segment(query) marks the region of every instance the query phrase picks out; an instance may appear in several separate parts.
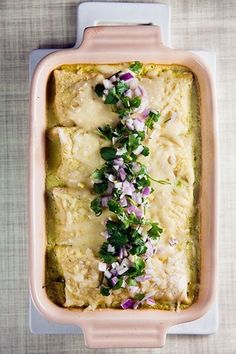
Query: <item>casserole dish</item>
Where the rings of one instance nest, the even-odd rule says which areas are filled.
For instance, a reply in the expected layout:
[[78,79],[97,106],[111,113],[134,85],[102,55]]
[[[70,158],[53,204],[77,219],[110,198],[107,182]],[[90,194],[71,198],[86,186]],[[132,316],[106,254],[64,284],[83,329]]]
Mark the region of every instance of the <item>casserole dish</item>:
[[[161,41],[160,29],[156,26],[120,26],[118,27],[98,27],[86,29],[82,45],[77,49],[64,50],[51,54],[41,61],[36,70],[32,81],[31,96],[31,129],[30,152],[30,194],[29,203],[30,225],[30,289],[33,302],[40,312],[47,318],[60,323],[76,324],[80,326],[84,332],[86,344],[90,347],[159,347],[164,345],[167,327],[183,322],[190,321],[202,316],[213,302],[216,286],[216,172],[215,149],[215,106],[212,79],[205,65],[196,57],[190,53],[171,49],[164,46]],[[135,311],[131,310],[108,309],[96,310],[92,312],[83,312],[79,309],[68,309],[57,306],[48,299],[44,286],[45,280],[45,259],[46,243],[45,220],[45,144],[46,118],[46,89],[49,76],[54,69],[63,64],[89,63],[94,64],[110,64],[137,60],[146,63],[154,62],[167,65],[176,64],[188,67],[197,77],[200,88],[200,107],[202,154],[200,206],[201,229],[200,244],[201,248],[200,287],[198,300],[186,310],[175,312],[147,309]]]

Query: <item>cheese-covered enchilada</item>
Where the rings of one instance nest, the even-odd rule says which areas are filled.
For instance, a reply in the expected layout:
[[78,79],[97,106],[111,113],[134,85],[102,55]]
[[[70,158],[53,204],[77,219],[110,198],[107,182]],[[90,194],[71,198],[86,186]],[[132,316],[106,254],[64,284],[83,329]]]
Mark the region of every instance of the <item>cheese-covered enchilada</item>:
[[46,272],[46,287],[48,296],[59,305],[67,307],[82,307],[88,309],[107,307],[137,308],[147,307],[174,310],[190,306],[197,298],[199,278],[199,217],[198,206],[200,175],[200,134],[197,87],[196,79],[186,67],[151,64],[145,65],[136,62],[116,65],[65,65],[55,70],[49,82],[47,148],[47,232],[48,238]]

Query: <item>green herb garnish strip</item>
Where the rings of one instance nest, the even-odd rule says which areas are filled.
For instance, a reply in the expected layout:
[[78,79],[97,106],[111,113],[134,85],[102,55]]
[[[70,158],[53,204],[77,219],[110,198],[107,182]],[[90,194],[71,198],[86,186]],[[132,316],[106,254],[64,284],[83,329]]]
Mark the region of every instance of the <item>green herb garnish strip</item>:
[[[95,93],[103,100],[104,104],[112,104],[112,110],[117,113],[120,119],[116,126],[107,125],[98,129],[98,134],[111,143],[110,147],[103,147],[100,152],[101,156],[105,162],[103,166],[93,172],[92,177],[94,191],[97,195],[91,203],[91,208],[98,217],[106,207],[114,214],[114,220],[107,220],[105,227],[105,234],[107,239],[103,244],[99,252],[99,256],[102,262],[100,265],[103,276],[100,286],[101,295],[108,296],[113,291],[123,287],[137,287],[140,282],[136,279],[145,276],[145,259],[153,255],[158,241],[163,231],[159,224],[145,218],[145,209],[148,204],[148,195],[153,192],[151,180],[165,185],[169,181],[156,180],[149,176],[145,165],[137,161],[140,155],[149,156],[149,148],[143,145],[147,132],[153,129],[160,117],[160,113],[148,108],[146,95],[136,76],[142,71],[142,63],[135,62],[129,66],[129,71],[119,72],[95,86]],[[143,294],[136,294],[133,300],[141,301],[146,296]]]

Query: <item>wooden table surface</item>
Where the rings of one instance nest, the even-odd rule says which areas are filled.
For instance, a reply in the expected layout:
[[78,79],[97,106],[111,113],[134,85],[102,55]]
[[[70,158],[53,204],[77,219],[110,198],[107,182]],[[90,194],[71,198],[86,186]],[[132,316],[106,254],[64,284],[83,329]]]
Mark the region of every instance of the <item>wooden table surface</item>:
[[27,223],[27,190],[28,110],[28,64],[29,52],[36,48],[72,46],[75,40],[76,26],[76,9],[77,1],[65,0],[0,0],[0,51],[1,55],[0,68],[0,158],[1,162],[0,177],[1,204],[0,215],[1,240],[0,255],[1,274],[0,299],[1,310],[0,325],[0,353],[34,354],[47,353],[57,354],[62,353],[149,353],[188,354],[192,353],[215,354],[236,353],[236,187],[236,62],[236,0],[205,0],[180,0],[166,1],[171,5],[172,15],[172,43],[175,48],[211,50],[217,54],[217,94],[218,102],[220,177],[219,244],[219,287],[220,325],[218,333],[209,337],[201,336],[168,336],[165,349],[143,349],[91,350],[84,347],[83,337],[74,335],[34,335],[30,333],[28,323],[28,246]]

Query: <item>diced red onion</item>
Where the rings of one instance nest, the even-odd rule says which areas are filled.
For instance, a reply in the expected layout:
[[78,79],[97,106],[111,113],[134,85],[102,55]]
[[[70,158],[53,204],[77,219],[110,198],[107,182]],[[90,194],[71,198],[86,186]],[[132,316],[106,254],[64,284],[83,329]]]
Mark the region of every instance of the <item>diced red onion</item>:
[[108,184],[108,189],[102,194],[105,196],[110,196],[112,193],[114,186],[114,184],[113,183],[109,181]]
[[128,89],[124,94],[124,96],[131,98],[132,98],[133,95],[132,90]]
[[133,201],[140,205],[142,204],[142,198],[140,194],[141,193],[138,193],[134,192],[133,194],[132,192],[132,197]]
[[173,246],[177,244],[178,242],[179,241],[175,238],[173,237],[168,240],[168,241],[171,247],[172,246]]
[[119,252],[119,258],[122,259],[123,257],[123,247],[120,247]]
[[136,155],[138,155],[143,151],[144,147],[141,145],[140,145],[132,152]]
[[119,156],[120,156],[127,152],[127,149],[124,147],[122,148],[117,149],[116,155]]
[[138,172],[139,172],[141,168],[139,164],[135,163],[134,164],[133,162],[132,167],[133,172],[137,173]]
[[108,201],[113,197],[109,196],[105,196],[101,198],[101,201],[102,207],[107,207],[108,205]]
[[108,270],[107,269],[104,273],[105,277],[109,279],[113,276],[112,275],[110,271]]
[[138,286],[129,286],[129,291],[133,294],[138,293],[136,292],[140,289],[139,288]]
[[115,176],[111,174],[108,176],[108,180],[111,182],[114,182],[115,180]]
[[115,75],[111,76],[113,77],[110,77],[109,81],[110,80],[113,84],[117,79]]
[[156,303],[154,299],[150,298],[149,297],[146,301],[147,304],[151,306],[154,306]]
[[133,308],[133,304],[134,304],[133,300],[132,300],[128,298],[128,299],[122,301],[121,303],[121,307],[124,309],[126,309]]
[[151,276],[149,275],[142,275],[144,276],[139,276],[135,278],[138,282],[143,282],[151,279]]
[[105,88],[106,89],[111,89],[113,86],[112,82],[110,80],[106,79],[103,80],[103,85]]
[[109,91],[110,90],[106,89],[103,91],[104,95],[108,95]]
[[135,310],[139,307],[140,303],[139,301],[135,302],[133,305],[133,309]]
[[126,248],[124,246],[123,251],[124,257],[128,257],[128,252]]
[[122,184],[123,186],[122,182],[116,182],[114,185],[115,188],[119,190],[123,189],[122,188]]
[[139,220],[142,216],[142,211],[134,205],[129,205],[127,209],[128,212],[130,213],[134,213]]
[[148,196],[151,192],[151,188],[147,186],[143,188],[142,193],[143,196]]
[[145,243],[147,244],[145,244],[147,248],[147,250],[145,254],[147,257],[152,257],[154,253],[154,250],[151,242],[149,241],[147,242]]
[[114,252],[115,251],[115,247],[110,244],[108,244],[107,251],[110,252]]
[[117,270],[114,268],[113,267],[110,271],[113,276],[117,276],[118,274]]
[[152,275],[154,272],[153,268],[147,268],[146,271],[147,276],[148,275]]
[[123,166],[124,164],[124,162],[122,158],[121,157],[119,158],[114,159],[113,164],[119,166]]
[[134,90],[135,96],[140,96],[138,97],[143,96],[144,92],[141,86],[139,86]]
[[129,72],[124,72],[126,73],[121,73],[119,76],[120,80],[127,81],[132,79],[135,77]]
[[135,188],[133,184],[128,181],[124,181],[123,184],[122,188],[122,192],[125,196],[126,195],[132,196],[132,194],[135,190]]
[[146,108],[142,111],[142,114],[143,118],[147,118],[150,112],[150,109]]
[[125,196],[120,199],[120,204],[122,207],[126,207],[128,205],[126,197]]
[[107,268],[107,264],[103,262],[99,262],[98,267],[99,271],[105,272]]
[[117,267],[117,271],[119,275],[121,275],[127,271],[129,269],[127,265],[123,264],[125,265],[121,265]]
[[130,89],[135,90],[137,88],[138,84],[138,80],[135,78],[133,78],[133,79],[129,81],[129,83]]
[[134,123],[133,119],[127,119],[126,122],[126,126],[127,126],[129,130],[134,130]]
[[108,239],[110,235],[109,235],[107,230],[105,230],[103,234],[106,239]]
[[116,277],[111,278],[111,282],[112,286],[115,286],[118,280],[119,279],[115,276]]
[[135,119],[133,122],[134,129],[138,131],[144,131],[145,127],[145,126],[144,122],[138,119]]
[[124,181],[126,177],[126,173],[123,167],[122,166],[119,170],[119,174],[121,181]]

